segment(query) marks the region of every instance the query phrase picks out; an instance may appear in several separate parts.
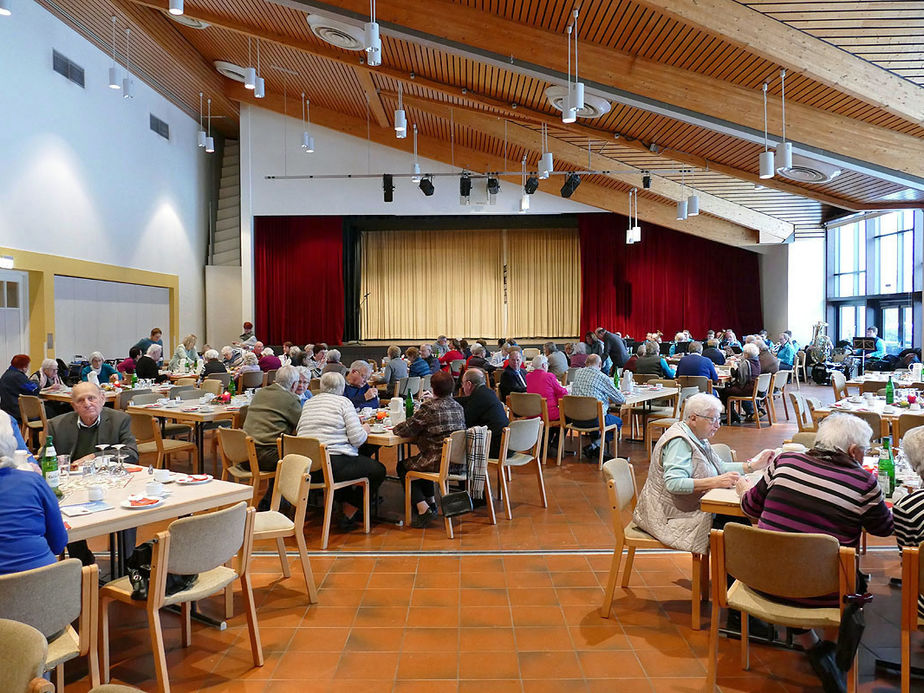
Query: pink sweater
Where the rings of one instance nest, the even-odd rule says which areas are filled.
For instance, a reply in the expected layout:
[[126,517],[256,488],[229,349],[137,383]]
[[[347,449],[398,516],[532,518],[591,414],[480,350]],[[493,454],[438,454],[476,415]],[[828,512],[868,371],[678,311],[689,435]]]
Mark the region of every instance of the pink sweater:
[[558,419],[560,415],[558,404],[559,399],[569,393],[560,383],[554,374],[541,370],[534,370],[526,373],[527,392],[538,394],[545,398],[547,403],[550,420],[553,421]]

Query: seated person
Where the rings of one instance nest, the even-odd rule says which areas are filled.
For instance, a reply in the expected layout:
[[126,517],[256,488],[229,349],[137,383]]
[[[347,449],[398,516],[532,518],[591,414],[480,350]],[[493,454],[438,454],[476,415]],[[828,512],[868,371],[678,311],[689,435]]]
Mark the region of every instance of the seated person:
[[409,376],[408,362],[413,362],[418,356],[417,348],[411,347],[406,352],[408,363],[400,358],[400,350],[398,346],[392,345],[388,350],[389,362],[385,365],[383,374],[375,380],[386,385],[386,394],[391,395],[395,393],[398,381]]
[[666,359],[660,355],[660,349],[658,343],[648,339],[644,344],[645,354],[639,357],[636,363],[635,372],[639,374],[643,374],[656,375],[662,378],[666,378],[671,379],[675,377],[675,372],[667,363]]
[[676,352],[678,345],[682,343],[690,341],[687,337],[687,334],[684,332],[679,332],[675,334],[675,337],[670,347],[668,356],[674,356]]
[[3,489],[0,499],[0,576],[50,565],[55,562],[67,543],[67,531],[64,525],[57,498],[40,473],[30,469],[16,469],[14,459],[15,450],[20,449],[21,437],[17,437],[18,429],[11,417],[0,410],[0,485]]
[[875,339],[875,350],[867,354],[867,358],[874,359],[883,359],[886,355],[886,350],[884,341],[878,337],[878,328],[874,326],[871,326],[866,329],[866,337],[869,338]]
[[[563,387],[557,377],[547,370],[548,366],[547,357],[540,354],[532,359],[532,370],[526,374],[527,392],[541,395],[546,401],[549,419],[550,422],[560,419],[559,400],[564,396],[569,394],[567,389]],[[549,434],[549,448],[556,448],[560,429],[556,427],[552,427]]]
[[[899,549],[901,550],[907,547],[918,547],[924,540],[924,488],[920,488],[894,502],[892,510],[894,518],[894,531]],[[910,467],[924,480],[924,426],[918,426],[906,432],[900,443]],[[924,618],[924,596],[920,596],[918,602],[919,617]]]
[[372,367],[367,361],[357,360],[352,363],[346,377],[343,395],[350,400],[356,410],[368,407],[377,410],[380,406],[378,390],[367,383],[372,373]]
[[[723,404],[727,407],[728,397],[733,396],[740,396],[753,394],[754,384],[761,372],[758,358],[759,352],[757,346],[752,343],[745,345],[735,367],[731,368],[731,379],[726,386],[719,391],[719,395]],[[729,411],[729,423],[738,423],[740,419],[735,411]]]
[[264,372],[272,370],[278,370],[282,365],[281,361],[275,354],[271,348],[265,347],[259,357],[258,362],[259,369]]
[[461,350],[461,343],[456,339],[452,339],[450,343],[452,347],[438,358],[438,359],[443,368],[448,371],[452,362],[458,360],[464,361],[465,357]]
[[[429,374],[432,374],[440,370],[441,365],[437,356],[433,354],[433,348],[431,344],[427,343],[422,343],[419,348],[419,353],[421,358],[429,367]],[[424,372],[422,375],[426,375]]]
[[[603,403],[605,412],[611,403],[618,406],[626,403],[623,395],[615,386],[612,380],[600,370],[602,365],[601,355],[591,354],[587,356],[586,366],[578,370],[575,375],[571,390],[571,395],[593,397]],[[591,434],[591,443],[582,450],[585,457],[592,458],[599,454],[599,434]],[[622,421],[617,415],[605,413],[605,421],[608,425],[615,424],[621,429]],[[580,421],[568,420],[572,423],[584,427],[591,427],[598,424],[597,419]],[[605,442],[611,442],[613,435],[613,431],[608,431]]]
[[509,423],[503,404],[498,399],[494,391],[486,385],[484,372],[476,368],[465,371],[462,377],[461,395],[455,399],[463,408],[466,428],[477,426],[486,426],[491,432],[491,443],[488,456],[495,459],[499,457],[501,438],[503,430]]
[[511,346],[505,340],[500,340],[499,348],[492,354],[490,361],[491,365],[496,368],[500,367],[501,368],[505,367],[506,362],[508,358]]
[[496,369],[485,357],[486,351],[484,346],[477,342],[472,348],[472,355],[467,359],[465,369],[477,368],[485,372],[492,372]]
[[780,362],[778,358],[774,356],[764,340],[756,338],[753,343],[758,347],[758,358],[761,369],[761,373],[767,373],[776,374],[780,369]]
[[460,350],[466,360],[472,356],[472,351],[469,344],[467,340],[463,339],[459,341],[460,346]]
[[89,359],[90,363],[81,370],[81,381],[94,381],[100,385],[111,382],[118,382],[121,376],[112,365],[106,363],[102,353],[98,351],[94,351],[90,355]]
[[223,346],[220,353],[222,363],[227,371],[231,371],[241,365],[243,361],[243,351],[240,349],[234,348],[230,346]]
[[305,365],[305,353],[297,346],[293,345],[288,348],[287,357],[289,363],[283,365],[290,365],[300,367]]
[[634,353],[626,362],[623,369],[624,371],[628,370],[634,373],[636,370],[639,358],[645,356],[647,347],[645,342],[641,342],[637,346]]
[[218,352],[213,349],[208,349],[203,355],[205,361],[202,372],[203,377],[213,374],[222,373],[227,373],[225,366],[221,360]]
[[728,351],[733,347],[737,347],[741,348],[741,343],[737,338],[734,331],[730,329],[726,329],[723,337],[719,344],[719,348]]
[[[454,380],[450,374],[441,371],[432,375],[431,384],[434,398],[426,399],[412,417],[393,427],[394,435],[413,439],[419,450],[419,454],[398,462],[397,469],[400,478],[405,479],[408,470],[434,472],[439,471],[443,442],[453,431],[465,429],[465,415],[462,406],[453,399]],[[411,484],[411,498],[418,512],[411,523],[418,528],[426,527],[437,514],[433,482],[414,478]]]
[[726,357],[723,351],[718,348],[718,341],[713,338],[707,340],[705,347],[703,351],[702,355],[712,361],[716,365],[724,365],[726,362]]
[[251,351],[245,351],[243,355],[242,363],[235,372],[235,378],[246,372],[257,372],[261,371],[258,361],[257,355]]
[[[883,497],[877,479],[862,467],[865,452],[869,449],[873,431],[863,419],[846,414],[834,413],[820,422],[813,448],[805,453],[783,453],[773,459],[761,479],[752,487],[744,478],[737,485],[743,511],[756,521],[759,528],[782,532],[827,534],[835,537],[842,546],[858,548],[863,529],[874,536],[890,536],[893,531],[893,517]],[[813,668],[822,681],[825,690],[846,690],[843,673],[832,662],[837,629],[831,629],[822,640],[811,630],[794,630],[798,641],[806,651]],[[829,594],[794,600],[799,606],[839,607],[837,595]],[[865,592],[864,580],[858,575],[858,592]]]
[[312,346],[312,355],[307,365],[312,368],[313,372],[319,377],[327,363],[327,358],[326,358],[328,347],[326,343],[320,342],[322,343],[317,343]]
[[779,361],[779,368],[785,370],[793,370],[795,358],[797,353],[788,334],[784,332],[779,335],[779,346],[776,355]]
[[256,341],[253,345],[251,350],[258,359],[262,356],[265,346],[262,341]]
[[49,358],[45,358],[42,363],[41,368],[31,375],[29,379],[38,384],[41,390],[57,390],[63,388],[64,384],[59,375],[58,370],[59,368],[57,360]]
[[433,346],[433,350],[437,358],[441,357],[449,351],[450,347],[448,342],[448,338],[444,335],[440,335]]
[[326,363],[321,373],[335,372],[345,376],[349,371],[341,362],[341,352],[336,349],[330,349],[326,355]]
[[197,341],[196,335],[192,334],[188,334],[176,348],[169,362],[168,369],[174,373],[186,367],[190,364],[195,365],[199,358],[195,348]]
[[506,402],[507,396],[512,392],[527,392],[525,375],[527,374],[522,370],[523,366],[523,358],[522,353],[518,347],[509,351],[507,363],[502,372],[499,383],[499,388],[502,401]]
[[117,364],[116,369],[121,373],[130,375],[135,373],[136,364],[143,352],[137,345],[130,348],[129,357]]
[[709,359],[702,355],[703,349],[702,342],[694,341],[688,345],[688,353],[682,357],[676,368],[676,376],[703,376],[708,378],[715,384],[719,383],[719,378],[715,368],[715,364]]
[[156,343],[149,346],[145,355],[138,358],[136,362],[135,374],[140,379],[162,382],[169,380],[169,376],[160,374],[158,363],[161,359],[162,355],[162,347]]
[[163,351],[162,333],[161,329],[156,327],[151,330],[150,337],[140,339],[134,346],[138,348],[141,354],[145,354],[152,344],[160,346]]
[[[274,383],[257,389],[251,402],[242,429],[254,439],[260,472],[275,472],[279,458],[276,439],[284,434],[292,434],[298,424],[302,411],[299,399],[295,392],[298,387],[300,374],[293,366],[286,366],[278,369]],[[272,479],[265,495],[258,505],[258,511],[268,510],[272,494]],[[247,356],[254,356],[250,351]]]
[[[298,421],[296,434],[301,437],[314,437],[326,446],[331,460],[331,468],[335,482],[363,478],[369,478],[370,498],[377,498],[378,490],[386,475],[386,468],[379,462],[360,454],[358,449],[365,443],[369,432],[368,426],[361,423],[352,402],[343,396],[346,382],[343,376],[338,373],[324,373],[320,380],[320,392],[305,403]],[[361,517],[359,511],[363,503],[363,492],[360,486],[351,486],[337,491],[335,496],[342,504],[341,530],[348,531],[353,528]]]
[[570,356],[570,362],[569,366],[572,368],[581,368],[586,365],[587,351],[587,344],[581,341],[573,344],[573,350]]
[[312,394],[310,390],[311,374],[310,369],[304,366],[293,366],[299,374],[298,384],[294,393],[298,397],[300,406],[303,406],[306,401],[312,398]]
[[543,353],[547,359],[547,371],[557,376],[567,373],[569,367],[568,360],[564,352],[558,350],[557,346],[554,342],[548,341],[543,346]]
[[[423,357],[423,351],[413,347],[409,347],[405,354],[405,361],[407,365],[408,376],[417,377],[425,377],[433,373],[430,362]],[[439,363],[431,354],[431,358],[437,365],[437,370],[439,370]],[[425,346],[429,348],[429,345],[422,345],[422,349]]]

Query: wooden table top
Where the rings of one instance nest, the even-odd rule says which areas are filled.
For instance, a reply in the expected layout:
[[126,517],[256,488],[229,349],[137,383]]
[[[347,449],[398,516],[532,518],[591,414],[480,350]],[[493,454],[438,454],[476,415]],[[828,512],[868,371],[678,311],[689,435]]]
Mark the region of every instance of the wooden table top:
[[231,420],[240,409],[241,406],[209,405],[209,410],[203,411],[202,407],[194,400],[186,400],[190,403],[171,407],[158,405],[128,406],[125,413],[134,413],[149,414],[159,418],[167,418],[179,421],[200,422],[209,422],[219,420]]
[[913,411],[906,407],[900,407],[894,406],[892,411],[887,413],[884,409],[886,405],[884,398],[875,397],[868,401],[865,399],[860,403],[855,403],[848,400],[842,400],[830,406],[821,407],[814,410],[815,417],[820,419],[838,411],[849,413],[853,411],[863,411],[877,413],[885,420],[890,421],[897,421],[900,416],[907,413],[922,415],[924,411],[918,410]]

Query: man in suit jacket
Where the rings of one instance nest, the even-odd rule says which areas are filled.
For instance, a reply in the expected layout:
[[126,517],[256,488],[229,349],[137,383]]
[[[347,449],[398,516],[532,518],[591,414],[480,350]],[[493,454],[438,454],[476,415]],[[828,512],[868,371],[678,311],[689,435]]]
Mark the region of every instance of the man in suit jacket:
[[621,336],[608,331],[601,327],[598,327],[595,332],[597,337],[603,342],[604,348],[603,358],[609,357],[612,361],[613,367],[611,371],[616,368],[622,368],[629,358],[628,350],[624,341]]
[[522,353],[518,348],[510,351],[508,358],[508,364],[503,370],[499,384],[501,400],[505,401],[508,395],[512,392],[526,392],[526,386],[525,375],[521,368],[523,361]]
[[[105,407],[106,397],[97,385],[89,382],[81,382],[74,386],[71,392],[71,404],[75,411],[52,418],[48,423],[48,435],[52,437],[56,453],[71,455],[72,462],[86,461],[94,457],[97,451],[96,446],[104,444],[124,444],[121,453],[126,462],[135,464],[138,460],[137,444],[131,429],[130,417],[123,412]],[[68,544],[68,555],[78,558],[86,565],[94,564],[95,558],[84,540]],[[126,530],[126,543],[130,553],[134,545],[136,533],[134,529]]]
[[463,408],[466,427],[485,426],[491,431],[491,444],[489,453],[492,458],[497,458],[499,454],[501,438],[503,430],[509,424],[509,420],[500,401],[492,389],[486,386],[485,375],[479,368],[470,368],[462,375],[462,395],[456,398]]

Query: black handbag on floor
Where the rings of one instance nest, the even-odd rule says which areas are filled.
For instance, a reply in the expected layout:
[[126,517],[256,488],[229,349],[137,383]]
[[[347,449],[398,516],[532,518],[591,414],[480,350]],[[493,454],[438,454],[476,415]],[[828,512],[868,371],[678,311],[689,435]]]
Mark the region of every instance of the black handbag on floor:
[[467,491],[454,491],[440,497],[440,501],[442,513],[444,517],[449,518],[465,514],[472,512],[474,508],[472,499]]
[[865,627],[865,619],[863,607],[873,600],[873,595],[867,592],[847,595],[844,598],[847,605],[843,612],[838,632],[838,636],[835,653],[835,660],[838,668],[845,672],[849,670],[859,647]]
[[[153,542],[149,541],[136,546],[125,562],[129,579],[133,589],[131,599],[136,600],[147,601],[153,550]],[[198,576],[194,574],[190,575],[179,575],[168,573],[166,577],[166,595],[171,595],[190,588],[195,584]]]

